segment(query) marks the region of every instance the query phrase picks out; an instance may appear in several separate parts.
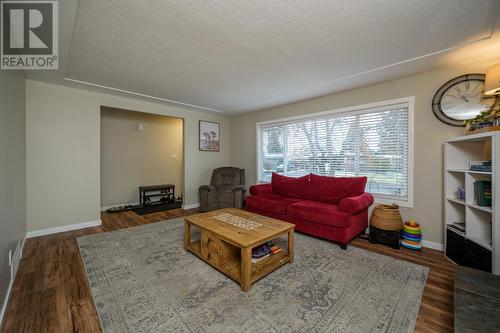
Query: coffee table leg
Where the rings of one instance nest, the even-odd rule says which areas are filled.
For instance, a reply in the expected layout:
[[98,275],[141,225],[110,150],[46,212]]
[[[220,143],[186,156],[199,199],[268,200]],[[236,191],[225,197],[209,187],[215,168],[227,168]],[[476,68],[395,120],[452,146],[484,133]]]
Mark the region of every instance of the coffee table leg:
[[252,250],[249,246],[248,248],[241,248],[241,271],[240,275],[241,285],[241,289],[246,292],[250,289],[251,281],[251,256]]
[[190,224],[189,222],[185,220],[185,226],[184,243],[184,250],[187,252],[190,241]]
[[293,229],[288,232],[288,253],[290,258],[289,262],[292,263],[293,263],[294,257],[294,231]]

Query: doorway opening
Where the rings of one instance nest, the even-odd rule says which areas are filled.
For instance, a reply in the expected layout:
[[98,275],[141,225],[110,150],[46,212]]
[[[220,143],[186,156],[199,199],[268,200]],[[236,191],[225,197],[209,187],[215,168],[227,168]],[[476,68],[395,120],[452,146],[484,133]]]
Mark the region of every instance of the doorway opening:
[[136,213],[143,214],[176,208],[181,208],[184,186],[184,120],[180,118],[103,106],[101,106],[101,149],[100,153],[101,195],[101,211],[117,211],[133,209]]

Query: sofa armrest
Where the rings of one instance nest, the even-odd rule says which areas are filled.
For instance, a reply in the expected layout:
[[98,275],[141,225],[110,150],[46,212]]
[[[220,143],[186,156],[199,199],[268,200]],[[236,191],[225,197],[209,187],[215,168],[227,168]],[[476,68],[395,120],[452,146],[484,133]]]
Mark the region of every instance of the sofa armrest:
[[341,200],[338,207],[338,210],[344,212],[351,214],[355,214],[360,212],[368,208],[372,204],[374,200],[373,196],[369,193],[366,192],[361,195],[352,197],[348,197]]
[[252,185],[249,190],[251,195],[257,196],[266,195],[272,195],[273,193],[272,186],[269,182],[269,184],[262,184]]
[[212,191],[216,191],[216,187],[212,185],[203,185],[199,187],[199,191],[207,191],[211,192]]

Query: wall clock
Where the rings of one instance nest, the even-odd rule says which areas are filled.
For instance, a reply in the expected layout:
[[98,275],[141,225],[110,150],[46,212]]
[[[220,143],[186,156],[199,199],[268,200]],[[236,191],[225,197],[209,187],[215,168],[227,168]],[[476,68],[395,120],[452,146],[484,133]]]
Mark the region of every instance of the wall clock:
[[432,102],[432,108],[435,115],[439,120],[449,125],[463,127],[464,121],[475,117],[480,113],[489,109],[494,103],[494,98],[483,95],[485,74],[467,74],[455,78],[445,83],[436,93]]

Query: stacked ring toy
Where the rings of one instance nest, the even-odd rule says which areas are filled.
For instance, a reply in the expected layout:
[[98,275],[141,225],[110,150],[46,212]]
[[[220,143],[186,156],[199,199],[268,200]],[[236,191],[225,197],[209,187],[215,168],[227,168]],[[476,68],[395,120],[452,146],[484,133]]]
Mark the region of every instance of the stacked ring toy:
[[402,235],[402,240],[401,245],[406,248],[414,250],[422,250],[422,233],[421,226],[411,219],[410,221],[404,223]]

